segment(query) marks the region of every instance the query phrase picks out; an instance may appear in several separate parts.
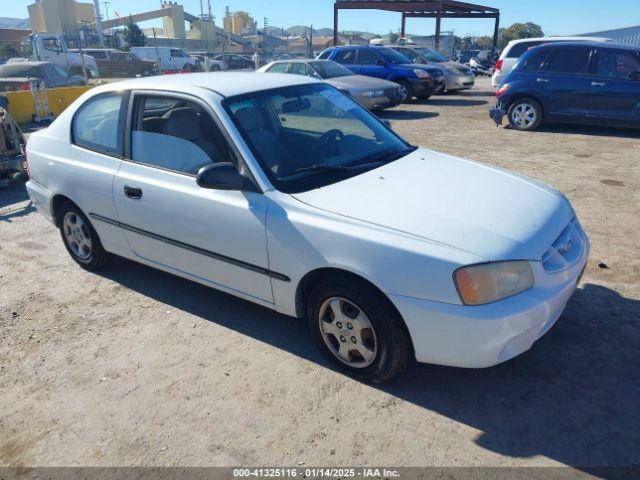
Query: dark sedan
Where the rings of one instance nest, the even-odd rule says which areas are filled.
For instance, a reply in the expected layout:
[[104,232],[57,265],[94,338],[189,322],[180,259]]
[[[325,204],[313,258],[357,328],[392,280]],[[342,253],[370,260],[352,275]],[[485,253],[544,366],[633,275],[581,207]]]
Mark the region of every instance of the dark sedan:
[[548,44],[533,48],[523,55],[497,91],[498,105],[490,111],[491,117],[499,126],[506,114],[512,128],[519,130],[534,130],[544,122],[564,122],[633,127],[640,128],[640,48],[602,42],[564,42]]

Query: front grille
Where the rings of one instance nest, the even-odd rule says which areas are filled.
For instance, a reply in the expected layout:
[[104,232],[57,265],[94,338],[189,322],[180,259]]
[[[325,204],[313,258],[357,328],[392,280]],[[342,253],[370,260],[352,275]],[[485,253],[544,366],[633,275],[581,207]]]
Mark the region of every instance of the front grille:
[[401,96],[399,88],[395,87],[393,87],[385,90],[385,96],[388,98],[392,99],[397,98]]
[[543,256],[542,261],[545,271],[549,273],[556,273],[570,268],[578,262],[582,256],[583,251],[585,247],[586,237],[577,219],[573,219]]

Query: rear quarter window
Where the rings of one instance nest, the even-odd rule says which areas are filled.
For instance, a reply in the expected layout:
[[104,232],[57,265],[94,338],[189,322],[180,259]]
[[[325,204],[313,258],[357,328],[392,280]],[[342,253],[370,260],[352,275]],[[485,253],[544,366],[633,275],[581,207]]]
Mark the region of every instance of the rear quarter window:
[[88,100],[75,114],[72,125],[72,141],[77,146],[109,155],[121,157],[123,152],[122,131],[124,120],[124,96],[120,93],[110,93],[96,96]]
[[523,42],[515,44],[507,53],[506,58],[519,58],[529,49],[540,45],[544,43],[540,41],[533,41],[529,42]]

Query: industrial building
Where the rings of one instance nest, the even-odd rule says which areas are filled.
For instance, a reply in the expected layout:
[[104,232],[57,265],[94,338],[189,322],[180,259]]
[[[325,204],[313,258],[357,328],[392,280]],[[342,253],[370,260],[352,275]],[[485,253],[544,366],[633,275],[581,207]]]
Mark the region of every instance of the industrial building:
[[638,26],[630,27],[611,30],[595,32],[585,34],[581,34],[582,36],[599,37],[608,38],[616,41],[620,43],[629,45],[640,46],[640,25]]
[[223,19],[223,27],[225,31],[238,35],[255,35],[257,31],[257,23],[247,12],[241,11],[231,12],[228,6],[226,8],[225,15]]
[[37,0],[36,2],[28,6],[29,17],[32,33],[39,33],[45,32],[55,34],[63,34],[77,31],[84,24],[90,24],[95,22],[95,8],[93,3],[83,3],[72,0]]

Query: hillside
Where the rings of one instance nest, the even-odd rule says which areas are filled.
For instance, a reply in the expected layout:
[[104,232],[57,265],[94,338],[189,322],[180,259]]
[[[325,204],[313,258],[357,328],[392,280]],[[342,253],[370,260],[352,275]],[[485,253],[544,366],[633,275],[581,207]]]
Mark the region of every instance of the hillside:
[[0,17],[0,28],[5,29],[30,29],[30,24],[29,19],[22,19],[6,17]]

